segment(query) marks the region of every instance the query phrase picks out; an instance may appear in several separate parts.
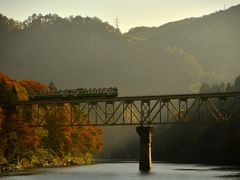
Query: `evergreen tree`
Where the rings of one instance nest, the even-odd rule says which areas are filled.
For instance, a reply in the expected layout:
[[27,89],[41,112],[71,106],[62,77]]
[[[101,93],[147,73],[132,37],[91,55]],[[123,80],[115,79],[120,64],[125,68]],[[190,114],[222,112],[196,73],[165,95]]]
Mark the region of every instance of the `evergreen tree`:
[[234,91],[240,91],[240,76],[239,76],[237,77],[236,77],[234,85],[234,89],[233,87]]
[[233,86],[229,83],[227,83],[226,90],[226,92],[232,92],[233,90]]
[[210,90],[210,85],[206,83],[202,83],[200,88],[199,93],[208,93]]
[[225,92],[225,83],[223,82],[221,82],[218,87],[218,92]]

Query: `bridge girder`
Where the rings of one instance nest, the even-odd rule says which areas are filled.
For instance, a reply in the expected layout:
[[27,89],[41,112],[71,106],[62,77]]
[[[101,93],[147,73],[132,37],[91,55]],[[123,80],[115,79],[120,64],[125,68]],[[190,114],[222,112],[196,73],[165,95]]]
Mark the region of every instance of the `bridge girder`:
[[133,125],[148,126],[156,124],[186,123],[199,122],[227,122],[238,119],[240,115],[240,93],[211,93],[213,94],[185,95],[161,96],[126,97],[122,97],[110,99],[93,99],[75,100],[69,99],[69,100],[23,101],[16,103],[18,114],[23,116],[29,120],[32,126],[43,127],[45,126],[50,118],[55,118],[59,121],[59,125],[68,126],[101,126],[124,125]]

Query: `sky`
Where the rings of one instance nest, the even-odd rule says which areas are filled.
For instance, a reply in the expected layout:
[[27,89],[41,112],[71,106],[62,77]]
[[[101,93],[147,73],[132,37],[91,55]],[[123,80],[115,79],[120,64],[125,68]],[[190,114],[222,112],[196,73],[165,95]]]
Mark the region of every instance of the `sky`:
[[235,5],[240,4],[240,0],[118,0],[120,1],[112,0],[0,0],[0,13],[10,18],[21,21],[26,19],[34,13],[48,14],[57,14],[62,17],[67,17],[71,15],[77,15],[93,17],[97,17],[101,19],[105,22],[106,21],[110,24],[115,26],[116,16],[119,22],[119,27],[122,32],[127,32],[131,28],[139,26],[147,26],[151,27],[153,26],[157,27],[165,23],[178,20],[191,17],[198,17],[212,13],[224,9]]

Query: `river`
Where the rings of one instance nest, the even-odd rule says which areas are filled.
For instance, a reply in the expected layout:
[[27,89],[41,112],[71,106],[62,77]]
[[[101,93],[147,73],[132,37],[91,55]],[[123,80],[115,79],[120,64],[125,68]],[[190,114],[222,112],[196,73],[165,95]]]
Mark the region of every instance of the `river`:
[[188,179],[190,180],[194,179],[195,180],[230,179],[240,179],[240,169],[229,168],[217,166],[211,166],[180,164],[158,163],[153,163],[152,170],[150,174],[142,173],[138,172],[138,163],[103,163],[101,164],[89,165],[77,167],[51,168],[39,168],[33,169],[23,172],[19,174],[11,174],[11,176],[6,176],[0,177],[0,180],[126,180],[130,179],[135,180],[161,180],[159,179],[168,180],[182,179],[184,180]]

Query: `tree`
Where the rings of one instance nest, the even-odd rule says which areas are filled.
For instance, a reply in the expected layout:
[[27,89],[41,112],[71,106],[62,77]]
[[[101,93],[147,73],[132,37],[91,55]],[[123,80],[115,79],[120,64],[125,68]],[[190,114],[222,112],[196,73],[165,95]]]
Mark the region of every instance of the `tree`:
[[233,90],[233,86],[229,83],[227,83],[226,90],[226,92],[232,92]]
[[92,154],[97,151],[101,151],[103,146],[102,140],[101,135],[102,137],[102,130],[98,128],[89,126],[91,127],[77,127],[72,129],[71,136],[71,144],[70,149],[69,149],[72,154],[76,156],[83,155],[88,153]]
[[1,82],[0,91],[0,102],[2,102],[1,108],[4,116],[4,118],[1,123],[1,132],[0,130],[1,138],[1,145],[4,157],[8,160],[11,161],[15,159],[18,163],[22,158],[27,156],[29,151],[30,151],[36,146],[39,144],[39,138],[35,135],[34,131],[30,127],[27,121],[28,120],[23,119],[23,117],[17,115],[16,108],[14,104],[15,100],[16,102],[17,96],[15,86],[12,86],[10,89],[6,84],[2,83]]
[[47,135],[43,140],[44,147],[50,149],[56,153],[62,158],[65,154],[66,153],[68,148],[67,135],[67,128],[68,127],[64,126],[64,119],[62,118],[63,114],[63,110],[59,107],[59,108],[56,113],[56,111],[57,110],[52,107],[47,106],[49,105],[44,106],[45,110],[48,114],[45,127],[47,131]]
[[221,82],[218,87],[218,92],[225,92],[225,83],[223,82]]
[[[77,157],[75,162],[90,162],[85,160],[90,160],[94,152],[101,150],[102,146],[102,132],[99,128],[93,127],[67,127],[66,124],[71,118],[67,110],[58,105],[42,105],[40,110],[47,114],[46,126],[43,128],[32,128],[29,124],[31,118],[35,118],[31,112],[35,110],[36,106],[26,106],[18,113],[15,105],[15,101],[23,98],[18,94],[23,93],[27,95],[27,92],[43,90],[48,92],[49,88],[45,85],[33,80],[26,80],[16,81],[4,74],[0,72],[0,162],[5,162],[5,161],[21,163],[23,159],[27,159],[31,163],[39,165],[43,162],[64,162],[65,158],[68,154],[71,154],[73,158]],[[66,106],[70,106],[70,104],[63,104]],[[84,116],[84,114],[80,114],[80,116]],[[24,89],[24,92],[20,91]]]
[[236,77],[233,89],[235,90],[233,91],[240,91],[240,76],[239,76],[237,77]]
[[219,90],[218,85],[216,84],[212,84],[210,91],[211,92],[218,92]]
[[48,87],[50,91],[56,91],[57,89],[54,83],[52,81],[50,82]]
[[199,91],[201,93],[208,93],[210,90],[210,85],[206,83],[202,83]]

